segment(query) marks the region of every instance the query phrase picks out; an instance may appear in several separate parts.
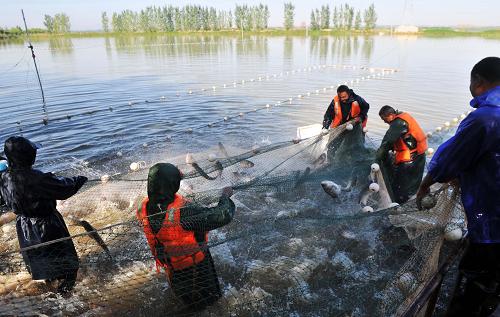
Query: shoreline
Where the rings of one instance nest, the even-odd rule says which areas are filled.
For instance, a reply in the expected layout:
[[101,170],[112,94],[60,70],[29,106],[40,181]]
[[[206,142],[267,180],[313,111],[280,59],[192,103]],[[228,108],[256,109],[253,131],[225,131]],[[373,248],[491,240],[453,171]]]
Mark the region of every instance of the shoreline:
[[[59,34],[43,33],[30,33],[31,39],[38,40],[50,38],[81,38],[104,37],[143,36],[183,36],[187,35],[212,36],[290,36],[323,36],[327,35],[340,36],[404,36],[427,37],[441,38],[454,37],[476,37],[496,39],[500,39],[500,28],[494,29],[488,29],[475,31],[471,30],[457,30],[450,28],[422,28],[416,33],[397,33],[393,32],[388,28],[381,28],[367,31],[363,30],[350,30],[352,31],[331,29],[319,30],[297,29],[287,30],[274,28],[276,29],[257,30],[251,31],[231,30],[209,31],[185,31],[163,32],[113,32],[91,31],[75,31],[68,33]],[[0,40],[5,41],[22,39],[25,35],[24,33],[16,33],[14,34],[4,33],[0,35]]]

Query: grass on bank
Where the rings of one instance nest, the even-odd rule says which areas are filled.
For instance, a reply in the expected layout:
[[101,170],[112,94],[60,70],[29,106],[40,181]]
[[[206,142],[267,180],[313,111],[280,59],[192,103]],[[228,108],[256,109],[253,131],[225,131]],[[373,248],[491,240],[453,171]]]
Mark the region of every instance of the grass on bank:
[[[58,37],[83,38],[90,37],[109,37],[133,35],[202,35],[225,36],[245,36],[252,35],[275,36],[304,36],[309,35],[313,36],[326,35],[351,36],[352,35],[374,35],[381,34],[388,35],[395,34],[388,28],[379,28],[372,30],[336,30],[332,29],[324,30],[308,30],[301,28],[287,30],[280,28],[272,28],[268,29],[255,31],[228,30],[212,31],[190,31],[156,32],[147,33],[135,32],[128,33],[120,32],[73,32],[62,34],[54,34],[45,32],[43,29],[30,29],[30,37],[36,40],[41,40],[55,36]],[[456,37],[460,36],[471,37],[478,37],[500,39],[500,28],[483,30],[458,29],[443,27],[435,27],[425,28],[420,29],[418,33],[413,33],[409,35],[429,37]],[[18,39],[25,36],[24,32],[18,28],[12,28],[10,29],[0,29],[0,39]]]

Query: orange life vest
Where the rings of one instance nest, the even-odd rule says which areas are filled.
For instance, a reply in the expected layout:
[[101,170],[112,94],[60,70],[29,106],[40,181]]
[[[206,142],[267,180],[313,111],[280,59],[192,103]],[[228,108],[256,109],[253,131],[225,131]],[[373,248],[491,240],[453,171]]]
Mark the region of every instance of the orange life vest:
[[[334,110],[335,116],[333,121],[330,127],[334,128],[342,124],[342,116],[343,118],[342,110],[340,104],[338,95],[334,95]],[[346,121],[359,117],[361,110],[358,102],[357,101],[353,101],[351,105],[351,112],[348,116]],[[367,122],[366,118],[362,123],[362,128],[366,127]]]
[[[395,117],[403,120],[407,123],[408,127],[408,132],[397,140],[394,144],[395,158],[395,164],[398,164],[406,162],[412,161],[412,155],[416,154],[419,155],[424,153],[427,149],[427,139],[426,135],[414,118],[407,113],[402,113],[397,115]],[[414,149],[410,149],[405,141],[406,138],[412,136],[416,142],[416,146]]]
[[[181,213],[181,209],[185,204],[185,199],[177,193],[173,202],[167,206],[165,217],[160,230],[155,234],[152,230],[147,212],[147,205],[149,198],[147,197],[143,200],[141,208],[137,210],[137,217],[142,224],[145,235],[156,262],[157,268],[161,267],[165,268],[170,277],[171,271],[181,270],[202,262],[205,256],[196,240],[194,231],[184,230],[180,222]],[[163,245],[164,254],[158,254],[158,247]],[[205,244],[208,240],[208,234],[205,232]],[[167,261],[161,261],[160,258],[165,258]]]

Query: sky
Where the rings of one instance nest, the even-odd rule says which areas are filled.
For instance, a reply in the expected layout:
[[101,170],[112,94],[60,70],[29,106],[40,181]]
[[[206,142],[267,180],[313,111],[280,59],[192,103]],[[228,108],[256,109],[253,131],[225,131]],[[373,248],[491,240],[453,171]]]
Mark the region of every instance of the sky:
[[[500,26],[500,0],[348,0],[336,1],[318,0],[296,1],[290,0],[295,6],[295,25],[300,27],[304,22],[308,24],[312,8],[319,8],[323,5],[328,4],[332,7],[345,3],[362,10],[374,2],[378,18],[377,25],[388,25],[411,24],[422,26]],[[101,12],[106,11],[109,17],[113,12],[119,12],[126,9],[137,11],[151,5],[161,6],[165,5],[182,6],[189,4],[193,4],[216,7],[217,9],[234,10],[235,4],[241,4],[256,5],[260,3],[267,4],[271,13],[269,26],[283,26],[283,3],[289,1],[265,0],[230,1],[222,0],[178,0],[174,1],[148,0],[24,0],[11,1],[4,0],[0,14],[0,27],[10,27],[23,24],[20,9],[24,9],[29,27],[43,27],[43,14],[53,15],[62,11],[70,16],[72,31],[97,30],[101,28],[100,19]]]

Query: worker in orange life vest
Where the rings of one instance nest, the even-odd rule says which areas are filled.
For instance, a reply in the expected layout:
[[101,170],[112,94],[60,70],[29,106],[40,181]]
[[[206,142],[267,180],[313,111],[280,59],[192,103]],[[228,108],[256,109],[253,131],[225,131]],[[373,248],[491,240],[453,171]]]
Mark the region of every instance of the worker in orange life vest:
[[221,292],[212,257],[207,246],[208,240],[208,231],[219,228],[227,224],[232,220],[236,208],[230,197],[232,193],[232,188],[225,188],[217,206],[211,208],[207,208],[190,204],[187,200],[177,193],[180,187],[181,173],[174,165],[166,163],[158,163],[150,168],[148,176],[148,195],[137,210],[137,217],[143,227],[149,246],[156,262],[157,268],[165,270],[174,294],[178,297],[191,309],[201,309],[216,302],[221,296]]
[[[387,105],[380,108],[379,115],[383,121],[390,125],[389,129],[386,133],[377,152],[377,160],[384,169],[391,185],[393,201],[401,204],[407,201],[411,195],[416,193],[423,176],[426,161],[425,157],[425,153],[427,149],[427,139],[426,135],[414,118],[407,113],[398,111]],[[394,156],[392,160],[389,155],[389,151],[394,151]]]
[[340,85],[337,89],[337,93],[331,102],[324,115],[323,126],[324,129],[333,128],[353,119],[362,123],[362,128],[366,127],[368,110],[369,110],[369,105],[363,98],[356,94],[346,85]]

